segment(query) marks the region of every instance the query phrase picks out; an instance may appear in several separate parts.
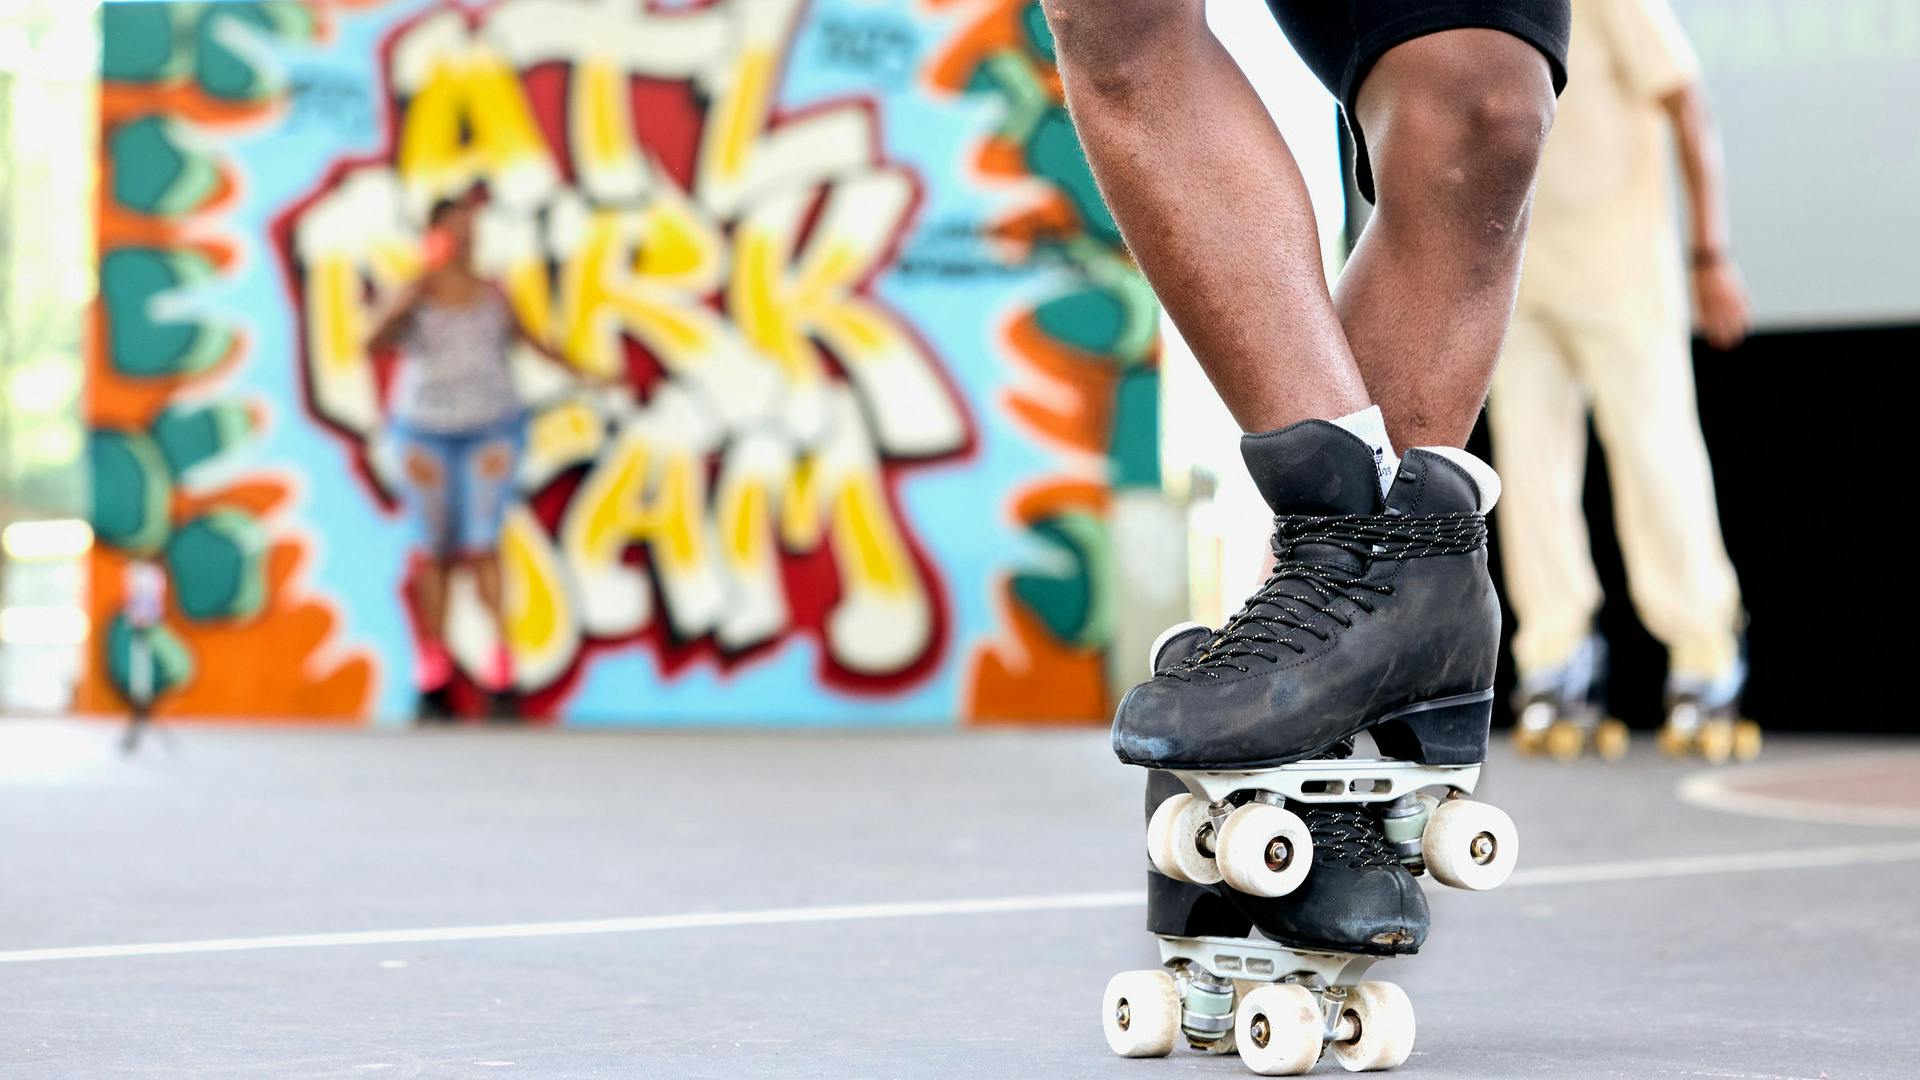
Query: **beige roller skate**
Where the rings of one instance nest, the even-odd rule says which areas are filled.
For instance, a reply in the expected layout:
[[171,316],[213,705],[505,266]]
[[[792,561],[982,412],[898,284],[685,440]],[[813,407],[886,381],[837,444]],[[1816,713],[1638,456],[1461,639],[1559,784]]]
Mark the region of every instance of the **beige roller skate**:
[[1741,701],[1748,672],[1743,640],[1738,659],[1729,671],[1714,679],[1677,676],[1669,680],[1666,696],[1666,719],[1658,738],[1661,750],[1675,758],[1697,757],[1711,764],[1744,763],[1758,759],[1762,746],[1762,732],[1756,722],[1741,715]]
[[1524,756],[1545,756],[1557,761],[1570,762],[1590,753],[1609,763],[1625,757],[1631,739],[1626,724],[1607,714],[1608,649],[1604,639],[1596,634],[1586,639],[1566,663],[1555,669],[1524,678],[1515,693],[1516,721],[1512,736],[1515,749]]

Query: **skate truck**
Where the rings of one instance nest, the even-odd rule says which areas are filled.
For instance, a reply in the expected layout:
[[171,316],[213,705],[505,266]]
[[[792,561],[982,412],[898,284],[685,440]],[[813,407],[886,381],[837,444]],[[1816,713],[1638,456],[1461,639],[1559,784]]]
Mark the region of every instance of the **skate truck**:
[[[1148,824],[1148,856],[1160,874],[1198,886],[1221,884],[1252,897],[1281,897],[1299,887],[1313,866],[1313,837],[1291,805],[1361,804],[1378,813],[1388,840],[1408,870],[1469,891],[1494,889],[1510,876],[1520,849],[1512,818],[1495,806],[1470,799],[1482,766],[1431,765],[1384,758],[1306,761],[1257,771],[1174,772],[1188,790],[1163,801]],[[1165,1056],[1182,1036],[1196,1051],[1238,1054],[1259,1075],[1298,1075],[1310,1070],[1325,1052],[1352,1072],[1395,1068],[1411,1053],[1415,1028],[1411,1002],[1396,984],[1365,979],[1378,955],[1300,950],[1261,939],[1159,937],[1162,968],[1121,973],[1108,984],[1102,1019],[1111,1049],[1127,1057]]]

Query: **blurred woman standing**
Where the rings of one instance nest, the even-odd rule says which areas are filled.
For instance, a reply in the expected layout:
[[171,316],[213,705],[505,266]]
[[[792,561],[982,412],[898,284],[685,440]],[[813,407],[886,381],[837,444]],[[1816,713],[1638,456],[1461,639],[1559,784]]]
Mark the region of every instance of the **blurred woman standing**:
[[523,443],[526,412],[511,378],[508,355],[515,342],[523,343],[565,368],[564,358],[532,335],[519,319],[501,289],[477,274],[473,259],[474,204],[446,199],[433,207],[429,217],[425,274],[404,292],[369,340],[370,351],[399,350],[402,360],[389,400],[391,434],[401,462],[406,504],[421,529],[425,559],[412,584],[418,627],[418,720],[443,722],[454,715],[449,691],[454,671],[446,643],[448,591],[453,571],[463,564],[472,570],[484,607],[494,624],[496,648],[476,682],[489,694],[492,717],[505,720],[517,714],[511,657],[506,642],[498,545]]

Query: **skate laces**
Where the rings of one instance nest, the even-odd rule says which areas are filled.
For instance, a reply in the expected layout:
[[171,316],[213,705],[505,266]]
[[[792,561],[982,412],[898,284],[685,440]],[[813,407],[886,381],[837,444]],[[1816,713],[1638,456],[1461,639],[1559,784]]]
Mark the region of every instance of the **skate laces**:
[[[1343,601],[1351,602],[1359,612],[1371,613],[1375,608],[1371,595],[1392,595],[1393,587],[1365,580],[1371,562],[1468,553],[1485,545],[1487,526],[1483,515],[1464,513],[1392,516],[1277,516],[1271,546],[1277,562],[1265,583],[1199,650],[1161,674],[1188,681],[1198,674],[1218,679],[1220,668],[1250,671],[1245,661],[1255,657],[1276,664],[1283,648],[1296,655],[1306,652],[1305,635],[1322,642],[1331,636],[1331,626],[1352,627],[1352,616],[1339,610]],[[1327,549],[1336,549],[1357,560],[1358,569]],[[1303,546],[1320,549],[1302,553]]]
[[1350,869],[1399,865],[1399,859],[1388,845],[1382,827],[1365,809],[1350,804],[1327,806],[1294,806],[1313,837],[1314,862],[1330,864],[1343,863]]

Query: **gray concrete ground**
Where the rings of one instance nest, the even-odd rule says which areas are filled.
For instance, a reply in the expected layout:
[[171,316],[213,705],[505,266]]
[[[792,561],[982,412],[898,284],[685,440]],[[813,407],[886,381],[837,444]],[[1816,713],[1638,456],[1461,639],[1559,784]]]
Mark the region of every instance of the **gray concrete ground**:
[[[0,722],[0,1075],[11,1078],[117,1076],[1163,1077],[1248,1075],[1235,1059],[1119,1060],[1104,1048],[1096,1011],[1110,974],[1152,962],[1136,898],[1142,874],[1139,775],[1108,757],[1102,733],[723,735],[543,733],[477,730],[400,734],[187,728],[123,761],[104,725]],[[1681,801],[1677,789],[1700,769],[1666,763],[1644,744],[1621,766],[1494,762],[1484,794],[1513,813],[1524,835],[1523,872],[1505,890],[1468,896],[1433,887],[1435,930],[1424,954],[1375,969],[1408,989],[1420,1018],[1416,1053],[1397,1075],[1422,1078],[1590,1077],[1885,1078],[1920,1076],[1914,1002],[1920,958],[1920,743],[1777,740],[1731,794],[1691,790],[1747,813]],[[726,922],[711,915],[790,909]]]

